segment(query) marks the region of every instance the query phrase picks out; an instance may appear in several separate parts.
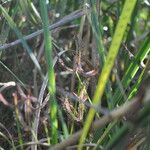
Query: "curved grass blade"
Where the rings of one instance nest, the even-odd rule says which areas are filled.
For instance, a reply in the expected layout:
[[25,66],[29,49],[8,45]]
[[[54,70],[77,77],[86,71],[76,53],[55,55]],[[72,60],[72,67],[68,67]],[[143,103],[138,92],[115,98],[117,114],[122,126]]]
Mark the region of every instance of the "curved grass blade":
[[[93,103],[94,105],[98,105],[100,103],[105,87],[106,84],[109,77],[110,73],[115,61],[123,36],[126,30],[127,24],[129,23],[132,12],[134,9],[136,2],[136,0],[130,1],[131,0],[126,0],[118,23],[114,34],[110,48],[108,54],[106,58],[106,62],[105,63],[98,81],[98,83],[93,99]],[[82,150],[82,144],[83,144],[86,137],[89,131],[89,129],[94,118],[94,116],[96,112],[92,107],[89,111],[86,121],[84,125],[83,131],[80,139],[79,144],[78,150]]]
[[48,89],[50,93],[50,110],[51,128],[51,133],[52,141],[51,139],[52,144],[56,144],[58,141],[58,127],[57,112],[58,114],[57,104],[55,96],[56,90],[55,80],[55,76],[53,67],[52,50],[52,45],[51,36],[48,28],[49,22],[46,5],[46,0],[40,0],[41,17],[43,22],[44,35],[45,49],[45,55],[47,63],[48,69],[48,81],[49,81],[48,85]]

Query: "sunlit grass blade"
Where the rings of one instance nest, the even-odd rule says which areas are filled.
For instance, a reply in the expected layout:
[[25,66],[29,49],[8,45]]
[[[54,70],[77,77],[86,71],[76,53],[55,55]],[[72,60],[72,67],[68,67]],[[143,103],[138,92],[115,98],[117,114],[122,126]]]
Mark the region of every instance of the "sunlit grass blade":
[[[124,4],[123,10],[116,28],[112,41],[108,54],[106,58],[106,63],[105,63],[98,81],[98,83],[93,99],[93,103],[94,105],[98,105],[101,101],[102,96],[105,88],[105,86],[109,77],[111,70],[113,66],[122,41],[124,33],[125,33],[128,22],[129,23],[132,12],[134,9],[136,2],[136,0],[130,1],[131,0],[126,0]],[[84,142],[86,138],[89,131],[89,129],[94,118],[94,116],[96,112],[93,108],[91,108],[88,113],[87,118],[84,125],[83,131],[81,137],[79,141],[79,145],[78,150],[80,150],[82,149],[82,145]]]
[[[143,43],[141,47],[136,55],[134,59],[130,64],[122,80],[122,84],[125,89],[126,89],[129,84],[130,84],[134,77],[140,67],[141,63],[150,51],[150,47],[149,38],[148,36]],[[117,103],[120,103],[122,96],[122,95],[119,88],[115,91],[115,93],[112,99],[114,107]]]
[[48,89],[50,93],[50,110],[51,128],[51,140],[52,144],[56,144],[58,140],[58,124],[57,115],[58,111],[57,108],[57,104],[55,96],[56,91],[55,80],[55,76],[53,66],[52,49],[52,42],[50,33],[48,28],[49,22],[49,20],[47,12],[46,0],[40,0],[41,17],[43,22],[44,35],[45,49],[45,55],[47,63],[48,73],[48,81],[49,81],[48,85]]
[[14,31],[18,37],[20,39],[21,39],[22,44],[23,46],[27,51],[33,62],[39,71],[42,77],[43,77],[43,76],[40,65],[39,64],[39,63],[36,58],[31,49],[28,45],[24,38],[23,37],[22,33],[19,31],[15,23],[9,15],[5,9],[1,4],[0,6],[0,10],[2,11],[3,15],[9,24],[10,26]]
[[[133,95],[134,97],[137,92],[144,78],[144,75],[149,71],[150,65],[150,55],[149,57],[145,66],[145,67],[141,73],[137,81],[134,85],[130,91],[128,98],[129,101],[131,98],[133,98]],[[150,77],[149,73],[148,76]]]

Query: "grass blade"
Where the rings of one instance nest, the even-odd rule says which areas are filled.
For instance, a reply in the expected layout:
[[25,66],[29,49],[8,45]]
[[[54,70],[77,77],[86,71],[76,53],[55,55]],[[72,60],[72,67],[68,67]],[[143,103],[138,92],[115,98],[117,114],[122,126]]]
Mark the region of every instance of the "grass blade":
[[[131,90],[130,94],[129,92],[128,100],[131,100],[129,99],[133,98],[133,95],[134,97],[137,92],[144,78],[144,76],[147,72],[149,69],[148,69],[150,66],[150,55],[149,57],[145,66],[145,67],[141,73],[138,79],[138,80],[135,84]],[[147,76],[149,76],[150,77],[149,73]]]
[[50,110],[51,126],[51,133],[52,141],[51,139],[52,144],[56,144],[58,140],[58,128],[57,111],[57,104],[55,96],[56,91],[55,80],[55,76],[53,67],[52,50],[52,43],[50,33],[48,28],[49,22],[46,5],[46,0],[40,0],[41,17],[43,22],[44,35],[45,49],[45,55],[47,63],[48,69],[48,81],[49,81],[48,85],[48,89],[50,93]]
[[[120,45],[122,41],[127,25],[130,20],[131,15],[136,3],[136,0],[130,1],[131,0],[126,0],[124,4],[123,10],[116,28],[112,42],[107,56],[106,59],[106,63],[105,63],[98,81],[98,83],[93,99],[93,104],[97,105],[100,103],[105,87],[106,84],[109,77],[110,73],[115,61],[117,54],[119,50]],[[89,131],[89,129],[94,118],[95,113],[96,113],[94,109],[92,107],[89,111],[86,121],[84,125],[83,131],[80,140],[78,150],[82,150],[82,144],[83,144],[86,137]]]
[[[139,50],[131,64],[129,66],[122,80],[122,84],[125,89],[126,89],[128,85],[129,85],[136,73],[140,67],[140,64],[144,59],[150,51],[150,47],[149,38],[145,39],[145,40],[142,46],[141,45],[141,49]],[[112,100],[114,104],[114,106],[121,101],[122,95],[119,88],[118,88],[115,93],[113,97],[113,100]]]
[[[101,28],[102,30],[102,25],[99,23],[98,18],[98,12],[96,10],[96,3],[97,5],[96,1],[92,0],[91,2],[92,8],[91,15],[91,19],[88,17],[90,23],[94,34],[97,48],[100,58],[100,63],[103,67],[106,60],[106,55],[105,57],[106,50],[103,43],[102,38],[102,33]],[[106,85],[105,93],[107,98],[108,107],[111,108],[111,102],[112,104],[111,100],[112,96],[111,84],[110,80],[109,80]]]

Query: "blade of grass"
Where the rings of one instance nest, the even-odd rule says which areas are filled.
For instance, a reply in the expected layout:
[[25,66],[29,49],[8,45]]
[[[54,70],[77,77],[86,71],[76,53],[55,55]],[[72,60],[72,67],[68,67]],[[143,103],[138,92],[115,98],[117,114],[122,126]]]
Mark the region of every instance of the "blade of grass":
[[55,80],[55,76],[53,67],[52,50],[52,45],[51,36],[48,27],[49,23],[48,19],[49,20],[47,12],[46,1],[47,0],[40,0],[41,17],[43,22],[44,35],[45,49],[45,55],[47,63],[48,69],[48,81],[49,81],[48,85],[48,89],[50,93],[50,109],[51,127],[51,140],[52,144],[56,144],[58,141],[58,127],[57,112],[58,112],[56,99],[55,97],[56,89]]
[[[99,23],[98,18],[98,13],[96,9],[96,3],[97,5],[96,1],[92,0],[91,2],[92,8],[91,14],[91,18],[90,19],[88,15],[88,18],[90,23],[94,34],[96,40],[96,44],[97,48],[100,58],[100,62],[101,66],[104,66],[105,60],[106,62],[106,57],[105,55],[106,51],[104,45],[103,46],[102,35],[102,25]],[[105,93],[107,98],[108,107],[111,108],[111,104],[112,104],[111,100],[112,96],[111,83],[109,79],[106,85]]]
[[[130,64],[121,82],[121,87],[122,85],[125,90],[129,85],[133,79],[138,70],[139,70],[140,66],[140,62],[142,62],[146,56],[150,51],[149,37],[147,37],[143,43],[143,44],[140,49],[136,55],[134,59]],[[137,92],[143,80],[143,78],[147,69],[146,70],[147,66],[148,68],[149,58],[146,64],[146,66],[143,70],[139,76],[139,78],[138,78],[136,83],[133,86],[126,96],[127,96],[126,100],[132,100],[130,99],[134,97]],[[121,104],[123,99],[123,92],[121,92],[121,88],[117,88],[114,95],[112,99],[114,109],[117,104]],[[113,134],[112,136],[114,136]]]
[[9,15],[5,9],[1,4],[0,7],[1,12],[2,10],[3,15],[9,24],[10,26],[14,31],[18,37],[20,40],[21,38],[21,41],[23,45],[23,46],[27,51],[33,62],[37,68],[42,77],[44,78],[43,74],[42,73],[41,68],[38,61],[37,60],[30,47],[29,47],[22,34],[18,29],[15,23]]
[[133,95],[134,97],[137,92],[144,78],[144,76],[147,72],[149,69],[148,69],[150,66],[150,55],[149,57],[145,66],[145,67],[141,73],[137,81],[134,85],[129,94],[128,99],[129,101],[132,97],[133,99]]
[[[122,84],[125,89],[126,89],[131,82],[136,73],[140,67],[140,64],[144,59],[150,51],[150,47],[149,38],[148,36],[143,43],[143,46],[142,44],[141,48],[136,55],[134,59],[129,66],[122,80]],[[121,101],[122,96],[122,92],[121,94],[119,87],[115,92],[115,93],[112,99],[113,103],[114,106]]]
[[[93,104],[97,105],[100,103],[105,87],[106,84],[109,77],[110,73],[115,61],[123,36],[126,30],[127,24],[129,23],[132,12],[134,9],[136,2],[136,0],[130,1],[131,0],[126,0],[124,4],[124,6],[118,23],[114,34],[110,48],[108,54],[106,58],[106,63],[105,63],[98,81],[98,83],[93,99]],[[85,122],[82,134],[80,139],[79,144],[78,150],[82,150],[82,145],[84,142],[89,131],[89,129],[94,118],[96,111],[92,108],[90,109]]]
[[[145,66],[145,67],[141,73],[138,79],[137,80],[137,81],[133,87],[130,91],[128,95],[130,95],[126,98],[129,100],[130,100],[134,97],[138,90],[144,78],[144,76],[148,70],[148,68],[150,65],[149,66],[150,62],[150,55],[149,57]],[[102,139],[103,141],[103,136],[105,135],[105,131],[99,140],[97,147],[100,143]],[[110,131],[112,127],[110,127],[109,129]],[[117,123],[116,121],[114,125]],[[113,136],[116,134],[111,135]],[[108,125],[107,129],[109,127]]]

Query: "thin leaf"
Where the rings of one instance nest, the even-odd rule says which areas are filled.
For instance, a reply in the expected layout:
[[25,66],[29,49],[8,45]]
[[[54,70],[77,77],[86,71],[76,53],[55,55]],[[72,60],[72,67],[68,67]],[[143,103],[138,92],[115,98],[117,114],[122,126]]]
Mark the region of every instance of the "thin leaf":
[[[101,101],[102,96],[108,79],[112,68],[113,66],[122,41],[124,33],[125,33],[128,22],[129,23],[132,12],[134,9],[136,2],[136,0],[130,1],[131,0],[126,0],[118,23],[112,41],[108,54],[106,60],[106,62],[102,70],[101,74],[99,78],[98,83],[93,99],[93,103],[94,105],[98,105]],[[92,107],[89,111],[86,121],[84,125],[83,131],[80,140],[78,150],[82,150],[82,145],[84,142],[89,131],[89,129],[94,118],[94,116],[96,112]]]
[[46,4],[46,0],[40,0],[41,17],[43,22],[44,35],[45,49],[45,55],[47,63],[48,69],[48,81],[49,81],[48,85],[48,89],[50,93],[50,109],[51,127],[51,133],[52,141],[51,139],[52,144],[56,144],[58,141],[58,127],[57,112],[58,112],[57,108],[57,104],[55,96],[56,90],[55,80],[55,76],[53,66],[52,49],[52,42],[50,33],[48,28],[49,22]]

